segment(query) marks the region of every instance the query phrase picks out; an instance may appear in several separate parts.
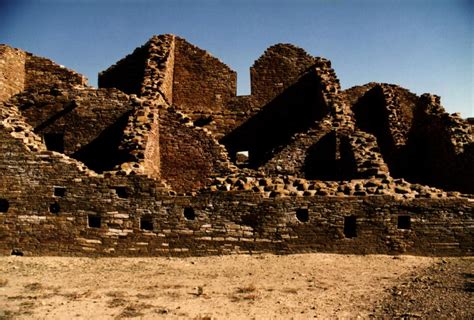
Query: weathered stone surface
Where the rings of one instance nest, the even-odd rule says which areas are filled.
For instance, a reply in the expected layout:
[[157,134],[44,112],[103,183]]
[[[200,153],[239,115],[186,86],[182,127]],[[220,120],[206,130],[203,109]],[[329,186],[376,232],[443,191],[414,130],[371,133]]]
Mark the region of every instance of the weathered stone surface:
[[[445,113],[437,96],[425,94],[419,97],[395,85],[373,83],[343,91],[329,60],[310,56],[300,48],[282,44],[270,47],[252,68],[252,95],[241,97],[235,95],[235,73],[208,53],[173,35],[153,36],[149,42],[99,75],[100,90],[89,87],[82,76],[43,58],[6,46],[0,47],[0,253],[80,255],[199,255],[266,252],[287,253],[318,251],[353,253],[403,253],[433,255],[473,255],[474,241],[473,159],[474,151],[472,122]],[[245,159],[236,156],[238,152],[250,156]]]

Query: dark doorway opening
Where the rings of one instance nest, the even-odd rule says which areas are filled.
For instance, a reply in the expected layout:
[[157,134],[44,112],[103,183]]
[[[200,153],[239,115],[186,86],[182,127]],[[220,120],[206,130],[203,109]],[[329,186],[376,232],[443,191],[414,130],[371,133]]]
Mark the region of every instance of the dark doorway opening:
[[64,134],[62,133],[45,133],[44,136],[44,141],[46,146],[48,150],[57,152],[64,153]]
[[121,198],[128,198],[129,196],[128,188],[124,186],[114,186],[116,187],[112,187],[115,191],[118,197]]
[[51,204],[50,203],[49,210],[50,212],[54,214],[58,214],[60,211],[60,207],[59,203],[55,202]]
[[397,219],[397,228],[400,229],[411,229],[411,217],[407,215],[399,215]]
[[211,123],[213,119],[212,116],[204,116],[199,118],[194,121],[194,125],[198,127],[202,127],[207,125]]
[[305,159],[304,168],[305,178],[311,180],[327,180],[331,181],[350,180],[356,177],[356,164],[353,152],[347,137],[338,137],[334,131],[324,136],[319,141],[309,148]]
[[152,217],[150,216],[144,216],[140,218],[140,229],[142,230],[153,231],[153,224]]
[[62,187],[54,187],[54,196],[59,197],[64,197],[66,194],[66,188]]
[[191,207],[187,207],[185,208],[183,213],[186,220],[195,220],[195,216],[196,217],[194,209]]
[[19,249],[14,249],[11,251],[11,255],[16,256],[24,256],[23,252]]
[[91,228],[100,228],[101,226],[101,217],[97,215],[88,215],[88,226]]
[[347,238],[352,238],[357,237],[357,224],[356,217],[354,216],[347,216],[345,217],[344,218],[344,236]]
[[9,208],[9,204],[8,200],[4,199],[0,199],[0,212],[5,213],[7,212]]
[[304,208],[298,208],[296,212],[296,218],[301,222],[308,222],[309,218],[309,213],[308,209]]

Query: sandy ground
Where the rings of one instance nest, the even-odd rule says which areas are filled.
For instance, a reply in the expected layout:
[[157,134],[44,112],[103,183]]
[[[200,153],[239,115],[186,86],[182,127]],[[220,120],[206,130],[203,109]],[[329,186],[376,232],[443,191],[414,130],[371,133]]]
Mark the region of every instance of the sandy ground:
[[79,258],[53,257],[0,257],[0,319],[115,319],[125,318],[152,319],[362,319],[378,317],[376,312],[390,300],[391,290],[411,276],[422,273],[440,262],[440,258],[401,256],[397,257],[378,255],[359,256],[326,254],[304,254],[287,256],[265,255],[250,256],[246,255],[193,258]]

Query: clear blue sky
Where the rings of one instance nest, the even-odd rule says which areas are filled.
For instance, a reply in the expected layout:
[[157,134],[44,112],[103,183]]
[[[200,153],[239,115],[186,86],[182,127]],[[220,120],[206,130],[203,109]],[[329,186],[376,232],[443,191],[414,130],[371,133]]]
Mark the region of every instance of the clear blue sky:
[[0,0],[0,42],[46,57],[86,75],[93,86],[97,84],[97,74],[145,42],[154,34],[173,33],[210,52],[238,72],[238,94],[249,94],[249,68],[268,46],[279,42],[295,44],[307,50],[310,54],[330,59],[344,88],[373,81],[399,84],[418,94],[428,92],[440,95],[448,112],[461,112],[464,117],[474,117],[473,66],[473,21],[474,9],[473,0],[255,0],[230,0],[102,0],[30,0]]

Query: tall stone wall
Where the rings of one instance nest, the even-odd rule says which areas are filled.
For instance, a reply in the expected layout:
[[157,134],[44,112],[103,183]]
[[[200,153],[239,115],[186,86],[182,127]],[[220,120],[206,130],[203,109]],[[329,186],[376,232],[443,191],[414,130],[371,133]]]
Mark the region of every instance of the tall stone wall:
[[304,50],[290,44],[278,44],[268,48],[265,52],[254,64],[250,69],[251,81],[251,93],[258,105],[264,105],[281,93],[288,87],[294,83],[304,72],[316,62],[316,59],[307,54]]
[[207,52],[189,43],[182,38],[176,37],[175,42],[174,72],[173,83],[173,104],[185,113],[204,112],[210,114],[224,110],[229,100],[236,96],[236,73],[227,66],[212,56]]
[[353,108],[358,127],[365,131],[376,135],[383,152],[389,158],[397,151],[396,149],[405,145],[410,130],[412,126],[413,119],[418,97],[409,91],[395,85],[383,84],[377,84],[363,94],[363,96],[354,103]]
[[151,100],[157,100],[158,94],[168,105],[172,104],[173,98],[174,61],[175,57],[175,35],[161,35],[159,36],[153,36],[149,42],[149,51],[146,63],[143,85],[140,95]]
[[25,67],[26,53],[21,50],[12,48],[5,45],[0,45],[0,103],[7,100],[12,96],[22,91],[23,91],[25,83]]
[[160,179],[161,175],[160,142],[159,123],[159,110],[168,108],[169,104],[172,99],[172,88],[174,53],[174,36],[170,35],[163,35],[159,36],[154,36],[148,43],[148,56],[145,63],[145,69],[144,76],[140,92],[141,99],[135,99],[140,102],[130,115],[120,145],[120,150],[127,152],[130,160],[117,167],[118,173],[127,175],[134,174],[143,174],[156,179]]

